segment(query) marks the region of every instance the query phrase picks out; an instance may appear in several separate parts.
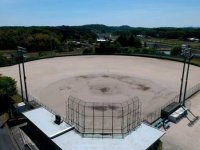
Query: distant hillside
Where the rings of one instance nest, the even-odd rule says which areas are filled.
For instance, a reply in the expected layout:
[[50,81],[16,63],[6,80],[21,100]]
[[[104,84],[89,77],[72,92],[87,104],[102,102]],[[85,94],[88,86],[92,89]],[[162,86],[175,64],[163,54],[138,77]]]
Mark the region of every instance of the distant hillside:
[[48,26],[44,26],[22,27],[0,27],[0,50],[9,49],[15,49],[18,45],[26,47],[30,50],[36,50],[38,49],[43,50],[47,50],[60,47],[63,44],[70,40],[82,41],[86,41],[90,43],[94,43],[100,34],[106,34],[119,35],[126,34],[134,36],[139,35],[169,39],[178,39],[185,40],[190,37],[199,38],[200,40],[200,28],[173,28],[169,27],[161,28],[139,28],[131,27],[126,25],[120,26],[109,26],[98,24],[90,24],[92,25],[74,26],[53,26],[55,27]]
[[93,25],[88,25],[80,26],[80,28],[85,28],[90,30],[94,32],[95,33],[114,33],[112,34],[119,32],[131,31],[133,28],[129,26],[126,25],[117,27],[118,26],[110,26],[95,24],[91,24]]

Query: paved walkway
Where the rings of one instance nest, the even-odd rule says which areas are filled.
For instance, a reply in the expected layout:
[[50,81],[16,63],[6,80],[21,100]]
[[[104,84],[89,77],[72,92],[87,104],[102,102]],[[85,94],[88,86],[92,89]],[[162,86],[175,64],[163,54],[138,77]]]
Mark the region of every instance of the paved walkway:
[[7,126],[6,125],[2,128],[0,128],[0,150],[18,150],[17,146],[15,144],[12,139],[10,135],[10,132]]

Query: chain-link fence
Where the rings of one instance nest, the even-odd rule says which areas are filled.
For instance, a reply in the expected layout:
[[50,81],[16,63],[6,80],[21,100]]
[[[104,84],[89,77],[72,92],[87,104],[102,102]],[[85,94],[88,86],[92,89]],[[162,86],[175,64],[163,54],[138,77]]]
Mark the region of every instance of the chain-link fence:
[[[30,94],[28,92],[28,104],[33,103],[31,104],[36,103],[36,104],[41,106],[50,112],[55,115],[59,115],[62,119],[63,120],[65,120],[65,118],[59,114],[57,113],[49,107],[41,102],[41,101],[36,98]],[[18,95],[19,93],[21,96],[21,89],[17,88]],[[25,100],[25,92],[23,89],[23,95]]]
[[188,90],[187,90],[186,94],[186,98],[187,100],[192,96],[198,92],[200,91],[200,83],[196,85]]
[[[171,100],[155,111],[150,113],[146,115],[147,116],[143,118],[143,121],[145,121],[151,124],[152,123],[161,117],[161,110],[170,104],[174,102],[179,102],[179,94],[177,95]],[[191,102],[189,98],[195,94],[200,91],[200,83],[196,85],[186,91],[186,97],[185,106],[188,108],[192,107],[191,106]],[[183,100],[183,94],[182,96],[182,102]]]
[[140,102],[138,98],[134,98],[122,103],[104,103],[90,102],[86,102],[82,100],[70,96],[66,102],[66,122],[67,122],[71,125],[75,126],[75,129],[80,133],[86,136],[93,135],[91,136],[100,135],[112,135],[110,136],[118,135],[123,137],[126,134],[137,127],[140,124],[141,120],[141,106]]
[[[155,111],[148,114],[143,118],[141,118],[141,103],[137,97],[122,103],[100,103],[86,102],[70,96],[66,104],[66,119],[62,115],[61,118],[71,125],[75,126],[76,130],[83,135],[87,135],[91,134],[93,136],[94,134],[105,135],[119,135],[123,136],[138,126],[142,122],[140,121],[145,121],[151,124],[152,123],[161,117],[161,110],[173,102],[179,102],[179,95],[176,95],[174,98],[161,107]],[[200,83],[186,91],[186,99],[185,103],[187,108],[190,108],[191,102],[189,98],[196,93],[200,91]],[[55,115],[60,115],[54,111],[49,107],[45,105],[39,100],[30,94],[28,93],[29,102],[32,101],[40,105],[46,109],[50,112]],[[21,90],[17,89],[19,94],[21,94]],[[25,92],[23,91],[24,99],[25,97]]]

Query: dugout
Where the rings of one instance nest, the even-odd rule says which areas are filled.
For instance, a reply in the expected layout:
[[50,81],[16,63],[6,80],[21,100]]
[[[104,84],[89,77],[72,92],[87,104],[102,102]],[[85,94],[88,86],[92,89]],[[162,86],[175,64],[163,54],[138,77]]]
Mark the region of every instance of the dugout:
[[176,102],[173,102],[171,103],[161,110],[161,118],[168,119],[169,116],[174,112],[181,107],[180,103]]

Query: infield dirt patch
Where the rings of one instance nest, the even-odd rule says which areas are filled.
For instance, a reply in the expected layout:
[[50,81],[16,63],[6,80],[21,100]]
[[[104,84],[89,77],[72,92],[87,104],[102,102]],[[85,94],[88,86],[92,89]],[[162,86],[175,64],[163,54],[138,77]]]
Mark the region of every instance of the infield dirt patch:
[[[28,92],[34,97],[64,117],[66,116],[66,108],[65,103],[69,96],[71,95],[80,99],[91,102],[122,102],[134,97],[138,97],[142,104],[142,116],[143,116],[159,108],[171,100],[175,95],[179,93],[180,81],[182,70],[182,63],[172,61],[130,56],[74,56],[70,57],[63,57],[34,61],[25,63],[27,78]],[[200,82],[200,71],[199,67],[191,66],[190,71],[188,86],[190,88]],[[1,74],[10,76],[19,81],[18,66],[13,66],[0,68],[0,72]]]

